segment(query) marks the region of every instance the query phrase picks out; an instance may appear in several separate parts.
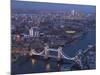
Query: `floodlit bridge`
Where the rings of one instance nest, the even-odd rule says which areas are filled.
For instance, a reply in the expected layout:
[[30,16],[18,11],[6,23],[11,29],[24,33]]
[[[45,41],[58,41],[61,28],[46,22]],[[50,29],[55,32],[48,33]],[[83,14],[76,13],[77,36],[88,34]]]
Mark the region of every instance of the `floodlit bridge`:
[[[44,50],[40,52],[35,51],[37,50],[32,49],[31,52],[32,55],[41,56],[42,56],[46,59],[50,58],[48,57],[52,58],[56,58],[58,62],[59,61],[62,59],[65,59],[75,61],[80,63],[81,65],[81,55],[85,53],[90,50],[91,50],[91,48],[95,47],[93,45],[89,45],[88,48],[83,51],[84,50],[79,50],[78,54],[77,55],[73,57],[69,57],[68,55],[65,55],[62,49],[62,47],[57,48],[59,49],[53,49],[48,47],[50,46],[46,45],[45,44]],[[50,54],[50,52],[57,52],[57,56],[56,54],[55,56]]]

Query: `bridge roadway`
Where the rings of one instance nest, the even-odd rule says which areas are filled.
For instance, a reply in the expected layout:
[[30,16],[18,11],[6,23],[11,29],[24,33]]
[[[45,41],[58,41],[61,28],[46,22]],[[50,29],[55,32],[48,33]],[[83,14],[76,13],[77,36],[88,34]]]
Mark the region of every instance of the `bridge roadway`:
[[[79,56],[85,53],[90,50],[90,49],[94,47],[93,45],[89,45],[88,48],[86,48],[82,53],[82,50],[79,50],[78,54],[76,56],[72,57],[70,57],[66,55],[65,56],[63,50],[62,52],[62,47],[60,47],[57,49],[52,49],[51,47],[51,50],[47,44],[44,48],[44,50],[40,52],[36,52],[33,48],[31,51],[32,55],[41,56],[45,57],[43,58],[49,58],[47,57],[54,58],[55,58],[59,60],[60,59],[64,59],[76,61],[78,60],[76,59],[81,60],[79,59],[80,57]],[[49,53],[50,51],[55,52],[57,52],[57,56],[51,55]]]

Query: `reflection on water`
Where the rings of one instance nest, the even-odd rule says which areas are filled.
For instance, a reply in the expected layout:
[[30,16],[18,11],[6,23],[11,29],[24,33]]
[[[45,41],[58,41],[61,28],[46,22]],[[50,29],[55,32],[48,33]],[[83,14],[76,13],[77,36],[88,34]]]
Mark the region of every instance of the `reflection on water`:
[[47,59],[43,62],[45,62],[45,70],[46,72],[50,72],[51,68],[51,64],[50,64],[48,59]]
[[[61,63],[59,62],[54,62],[52,63],[49,59],[41,60],[34,58],[32,58],[31,61],[32,65],[34,65],[34,66],[38,65],[40,68],[41,70],[41,65],[46,73],[47,72],[53,71],[53,69],[56,71],[60,71],[61,69]],[[41,64],[42,63],[44,64]],[[40,64],[40,65],[39,66],[39,64]],[[54,67],[55,67],[55,68],[54,69]]]
[[48,62],[46,65],[46,71],[50,71],[50,64]]
[[35,59],[32,59],[32,63],[33,65],[37,62],[36,61]]
[[59,63],[57,63],[57,71],[60,71],[61,67],[61,64]]

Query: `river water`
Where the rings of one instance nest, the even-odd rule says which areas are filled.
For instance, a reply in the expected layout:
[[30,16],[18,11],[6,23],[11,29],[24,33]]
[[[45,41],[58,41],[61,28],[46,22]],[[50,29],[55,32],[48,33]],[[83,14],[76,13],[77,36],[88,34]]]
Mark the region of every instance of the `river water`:
[[[20,62],[12,63],[10,64],[12,65],[11,68],[12,74],[19,74],[32,73],[36,73],[49,72],[62,71],[66,71],[70,70],[70,67],[72,63],[71,61],[62,61],[65,63],[60,62],[62,63],[56,61],[55,59],[44,60],[44,59],[40,57],[36,58],[25,57],[21,57],[19,61]],[[88,31],[85,35],[73,42],[69,44],[66,44],[63,49],[64,54],[69,56],[72,57],[76,55],[79,49],[82,49],[83,50],[87,48],[89,44],[90,45],[95,45],[96,43],[96,39],[95,41],[96,37],[96,31],[94,30],[90,30],[92,31]]]

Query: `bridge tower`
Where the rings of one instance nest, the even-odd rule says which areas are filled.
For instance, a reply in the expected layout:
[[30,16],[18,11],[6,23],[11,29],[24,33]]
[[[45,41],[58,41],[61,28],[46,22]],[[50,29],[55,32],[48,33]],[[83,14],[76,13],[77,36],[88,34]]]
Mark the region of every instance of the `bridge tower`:
[[44,50],[44,58],[47,59],[48,59],[49,51],[49,47],[46,43],[45,45]]
[[78,53],[75,57],[75,62],[80,65],[81,69],[83,68],[82,57],[83,50],[81,49],[79,49]]
[[61,59],[61,53],[62,47],[60,47],[56,50],[58,51],[57,61],[60,61]]

